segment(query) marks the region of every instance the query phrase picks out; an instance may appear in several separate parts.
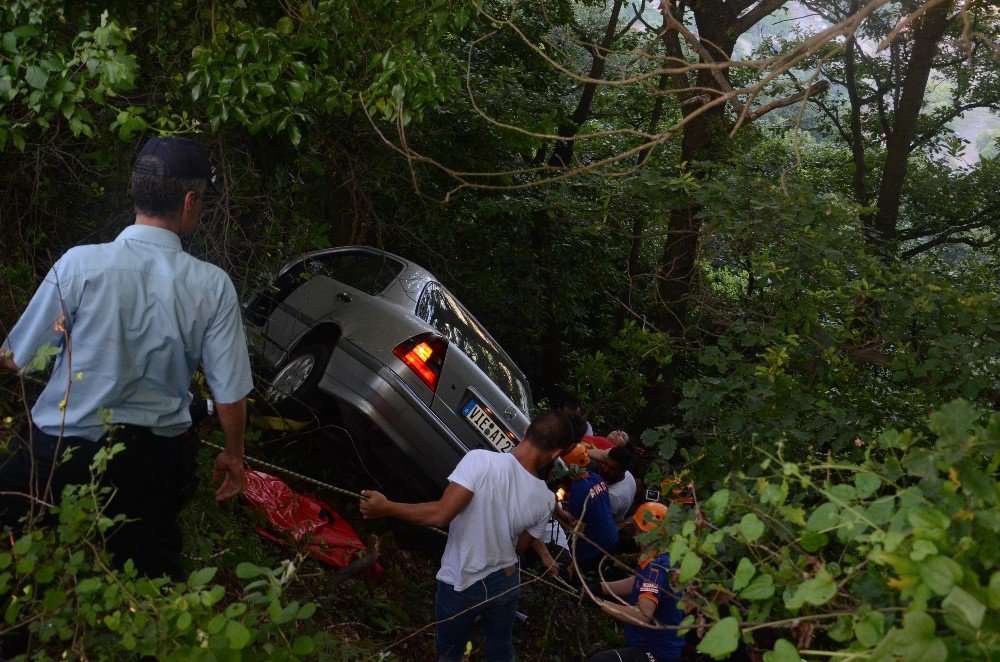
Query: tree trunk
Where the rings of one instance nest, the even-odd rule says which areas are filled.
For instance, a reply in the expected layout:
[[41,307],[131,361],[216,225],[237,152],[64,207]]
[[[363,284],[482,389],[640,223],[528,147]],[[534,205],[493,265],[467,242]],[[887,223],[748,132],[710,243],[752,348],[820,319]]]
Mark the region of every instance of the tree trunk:
[[[658,312],[655,318],[661,331],[677,339],[683,335],[697,253],[701,221],[697,218],[700,207],[693,204],[672,211],[657,273],[656,301]],[[728,138],[725,130],[726,112],[722,104],[690,119],[684,127],[681,148],[681,161],[689,164],[716,159]],[[718,0],[704,0],[694,5],[694,11],[701,41],[716,62],[728,62],[732,57],[738,16]],[[700,90],[719,90],[719,83],[708,69],[699,69],[695,85]],[[697,107],[692,104],[682,106],[685,116]],[[728,69],[721,72],[728,78]]]
[[560,141],[556,144],[549,162],[549,166],[564,168],[569,166],[573,157],[575,146],[575,137],[583,123],[589,118],[591,106],[595,97],[599,81],[603,76],[606,64],[606,55],[616,37],[618,21],[624,0],[615,0],[605,33],[600,44],[592,45],[592,64],[588,75],[589,81],[584,83],[580,99],[569,123],[561,124],[557,132],[560,137],[569,139]]
[[[626,277],[626,282],[622,295],[622,300],[615,318],[614,329],[619,330],[627,319],[635,317],[633,295],[634,281],[638,274],[639,261],[645,224],[645,218],[640,214],[636,214],[633,221],[629,244],[629,251],[625,267]],[[656,99],[647,128],[647,133],[652,134],[656,133],[662,116],[665,98],[664,92],[670,79],[667,74],[662,74],[659,79],[658,86],[659,94]],[[652,146],[641,151],[637,158],[637,165],[641,165],[651,156]],[[670,66],[665,62],[664,67]]]
[[950,23],[949,15],[953,6],[953,0],[948,0],[929,11],[919,19],[913,37],[913,42],[901,96],[896,110],[891,133],[888,137],[885,161],[877,203],[878,209],[874,216],[866,219],[866,223],[870,223],[876,248],[888,256],[895,252],[896,230],[902,191],[907,171],[910,146],[916,134],[917,123],[923,103],[927,84],[940,43]]
[[[699,206],[693,203],[670,212],[667,236],[664,242],[657,272],[656,298],[653,316],[658,328],[672,338],[681,339],[685,333],[689,301],[699,248],[700,229]],[[721,154],[727,141],[725,107],[720,105],[691,118],[684,126],[681,147],[681,161],[689,164],[714,160]],[[728,8],[719,0],[700,0],[693,8],[701,42],[717,64],[731,60],[737,35],[738,13]],[[661,424],[675,405],[675,382],[680,361],[674,360],[661,374],[661,379],[647,391],[647,405],[632,427],[639,430]],[[694,86],[699,90],[719,90],[719,83],[708,69],[699,69]],[[687,93],[679,95],[682,111],[687,117],[699,105],[683,103],[694,95]],[[680,56],[680,40],[664,39],[669,56]],[[722,74],[728,78],[728,70],[723,69]]]
[[[852,183],[854,200],[860,205],[866,207],[870,204],[866,183],[867,167],[865,157],[865,149],[861,118],[862,110],[862,102],[858,93],[856,63],[858,44],[853,34],[847,39],[845,57],[845,80],[850,106],[850,146],[854,163],[854,169]],[[857,12],[859,0],[851,0],[850,9],[851,16]]]

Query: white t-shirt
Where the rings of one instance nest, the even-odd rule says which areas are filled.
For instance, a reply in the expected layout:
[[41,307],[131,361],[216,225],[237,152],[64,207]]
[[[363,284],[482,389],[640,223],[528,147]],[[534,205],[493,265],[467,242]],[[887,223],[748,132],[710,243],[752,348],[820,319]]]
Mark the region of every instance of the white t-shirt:
[[617,524],[623,521],[634,499],[637,488],[637,484],[633,475],[627,470],[623,479],[617,483],[608,486],[608,491],[611,507],[612,517]]
[[540,479],[530,473],[510,454],[484,450],[473,450],[464,457],[449,477],[449,481],[465,487],[474,493],[472,500],[450,523],[449,534],[437,579],[461,591],[499,569],[509,567],[517,561],[515,548],[518,537],[526,530],[535,538],[542,538],[556,503],[555,496]]

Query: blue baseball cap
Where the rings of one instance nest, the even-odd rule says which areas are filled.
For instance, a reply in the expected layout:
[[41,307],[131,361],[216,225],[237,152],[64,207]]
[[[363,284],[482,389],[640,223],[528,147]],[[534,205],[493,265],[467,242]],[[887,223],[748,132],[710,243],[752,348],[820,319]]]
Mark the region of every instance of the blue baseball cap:
[[[207,152],[201,144],[190,138],[179,136],[157,137],[150,138],[140,152],[133,171],[143,174],[153,174],[181,179],[204,179],[208,185],[216,194],[220,194],[216,181],[216,172],[210,161]],[[153,157],[159,161],[161,167],[152,168],[148,161],[140,163],[144,157]]]

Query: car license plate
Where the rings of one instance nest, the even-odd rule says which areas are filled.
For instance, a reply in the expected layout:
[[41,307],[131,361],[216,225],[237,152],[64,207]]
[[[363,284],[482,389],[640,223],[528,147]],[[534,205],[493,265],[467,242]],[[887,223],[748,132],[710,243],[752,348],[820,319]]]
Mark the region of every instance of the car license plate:
[[490,414],[473,399],[467,402],[462,411],[463,415],[481,435],[487,441],[500,452],[507,452],[513,448],[514,444],[503,429],[494,421]]

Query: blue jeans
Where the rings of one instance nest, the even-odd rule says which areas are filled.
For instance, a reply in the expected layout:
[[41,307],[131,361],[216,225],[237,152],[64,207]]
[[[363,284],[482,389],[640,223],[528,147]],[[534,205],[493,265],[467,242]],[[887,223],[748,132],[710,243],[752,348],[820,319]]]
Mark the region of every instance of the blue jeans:
[[439,662],[461,662],[468,639],[477,615],[481,615],[481,627],[484,638],[484,655],[491,662],[510,662],[514,660],[513,629],[517,604],[521,592],[518,568],[502,569],[494,572],[463,591],[456,591],[453,586],[438,581],[435,604],[435,612],[437,624],[435,642]]

